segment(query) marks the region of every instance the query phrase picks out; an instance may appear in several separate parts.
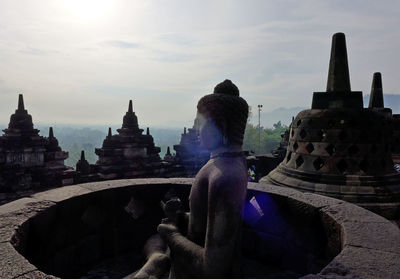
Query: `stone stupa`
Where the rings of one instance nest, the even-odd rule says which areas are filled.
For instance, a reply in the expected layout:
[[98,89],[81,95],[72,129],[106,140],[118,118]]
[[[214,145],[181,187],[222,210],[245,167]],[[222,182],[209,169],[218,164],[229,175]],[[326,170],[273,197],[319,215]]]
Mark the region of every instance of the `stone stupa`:
[[0,137],[0,192],[17,191],[21,190],[34,189],[42,187],[52,187],[73,184],[74,169],[64,166],[64,160],[68,157],[68,153],[61,150],[51,128],[50,129],[48,139],[39,135],[39,130],[35,129],[32,121],[32,117],[24,107],[23,95],[19,94],[18,107],[14,114],[11,115],[8,128],[3,130],[4,135]]
[[181,135],[181,139],[179,144],[172,146],[176,152],[175,159],[176,164],[183,169],[183,173],[181,175],[188,177],[194,177],[201,168],[203,166],[206,164],[210,157],[210,152],[201,147],[196,128],[196,119],[193,127],[188,129],[184,128],[184,132]]
[[332,47],[327,86],[327,92],[314,92],[311,109],[301,111],[294,120],[290,130],[288,148],[283,162],[267,176],[262,179],[262,181],[281,186],[289,187],[345,200],[364,207],[389,218],[393,218],[400,213],[400,175],[394,170],[391,151],[393,127],[391,110],[383,107],[383,99],[380,75],[376,74],[374,78],[370,104],[369,108],[363,108],[362,91],[351,91],[345,37],[344,33],[338,33],[333,36]]
[[123,123],[121,128],[117,130],[118,134],[112,136],[111,129],[109,129],[108,135],[104,140],[101,148],[96,148],[95,153],[100,157],[96,163],[96,169],[101,179],[134,178],[155,177],[159,176],[162,171],[162,165],[160,155],[159,157],[160,148],[154,145],[154,140],[150,133],[149,128],[145,134],[143,134],[143,129],[139,129],[137,116],[133,111],[132,101],[130,99],[128,111],[123,118]]

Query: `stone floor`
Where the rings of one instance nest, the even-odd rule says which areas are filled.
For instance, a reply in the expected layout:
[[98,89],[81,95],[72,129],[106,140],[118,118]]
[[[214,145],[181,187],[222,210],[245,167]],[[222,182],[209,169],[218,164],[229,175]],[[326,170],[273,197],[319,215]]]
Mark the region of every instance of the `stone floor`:
[[[104,261],[96,265],[84,274],[79,277],[79,279],[121,279],[139,269],[141,265],[142,258],[134,254],[126,254],[121,256]],[[294,272],[277,268],[270,265],[253,260],[247,259],[243,259],[243,264],[242,271],[243,269],[245,279],[262,279],[266,278],[271,279],[292,279],[301,277],[302,275]]]

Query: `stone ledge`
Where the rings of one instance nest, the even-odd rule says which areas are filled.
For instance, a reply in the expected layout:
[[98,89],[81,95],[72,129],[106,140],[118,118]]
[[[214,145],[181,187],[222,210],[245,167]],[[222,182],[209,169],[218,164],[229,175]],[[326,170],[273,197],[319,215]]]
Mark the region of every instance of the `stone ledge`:
[[26,273],[37,270],[37,268],[28,262],[23,256],[19,254],[11,244],[12,243],[0,243],[0,278],[5,279],[11,278],[15,278]]
[[[339,225],[341,231],[342,251],[318,275],[309,275],[302,278],[393,278],[400,273],[400,230],[387,220],[373,213],[352,204],[331,198],[309,193],[303,193],[297,190],[270,185],[263,183],[249,183],[248,189],[268,193],[276,197],[283,198],[288,205],[292,207],[291,212],[305,208],[305,214],[316,213],[320,215],[322,219],[327,218]],[[150,185],[159,186],[180,185],[187,187],[193,183],[193,179],[181,178],[156,178],[154,179],[130,179],[81,184],[54,189],[36,194],[29,198],[25,198],[0,206],[0,271],[0,278],[8,279],[15,278],[56,278],[39,271],[17,252],[10,242],[15,231],[24,222],[41,212],[64,200],[74,197],[108,189]]]

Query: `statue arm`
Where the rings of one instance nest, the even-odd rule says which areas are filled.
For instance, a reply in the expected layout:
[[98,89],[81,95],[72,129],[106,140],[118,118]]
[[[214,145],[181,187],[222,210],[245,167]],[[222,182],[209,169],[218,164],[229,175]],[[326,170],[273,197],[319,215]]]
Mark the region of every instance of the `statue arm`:
[[229,259],[233,258],[239,230],[241,225],[241,212],[246,191],[246,186],[236,180],[227,181],[227,179],[220,179],[209,184],[209,194],[208,217],[205,244],[205,248],[200,246],[183,236],[177,229],[168,233],[163,233],[159,230],[161,234],[165,236],[166,241],[174,255],[176,261],[182,260],[180,264],[185,265],[192,278],[222,278],[228,273],[232,263]]
[[242,211],[247,188],[247,174],[242,177],[226,174],[221,177],[215,179],[214,183],[210,183],[209,194],[208,220],[205,245],[204,264],[205,278],[225,278],[232,268],[233,260],[236,256],[236,246],[240,243],[238,238],[242,223]]

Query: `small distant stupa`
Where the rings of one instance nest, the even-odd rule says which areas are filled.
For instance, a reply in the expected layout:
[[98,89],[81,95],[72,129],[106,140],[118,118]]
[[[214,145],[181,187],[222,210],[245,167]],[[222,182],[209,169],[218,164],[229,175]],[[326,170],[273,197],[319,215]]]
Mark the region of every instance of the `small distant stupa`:
[[5,192],[56,186],[68,185],[73,183],[74,171],[64,165],[64,160],[68,157],[68,153],[61,150],[51,128],[50,129],[48,139],[39,135],[39,130],[33,128],[32,116],[27,111],[24,106],[23,94],[19,94],[18,107],[14,114],[11,115],[8,128],[3,130],[4,135],[0,137],[0,192]]
[[189,177],[194,177],[201,168],[202,166],[206,164],[210,157],[210,152],[204,149],[200,146],[200,142],[198,138],[198,133],[196,129],[196,119],[193,127],[188,129],[184,128],[184,132],[181,135],[181,139],[179,144],[172,146],[176,152],[175,158],[175,162],[178,168],[180,167],[184,170],[178,173],[182,176]]
[[130,99],[128,110],[123,118],[123,123],[121,128],[117,130],[118,134],[112,135],[110,128],[101,148],[96,148],[95,152],[99,157],[96,166],[97,171],[101,179],[133,178],[142,177],[152,177],[159,176],[162,171],[162,165],[160,155],[159,157],[160,148],[154,145],[154,140],[148,128],[145,135],[143,135],[143,129],[139,128],[137,117],[133,110],[133,105]]

